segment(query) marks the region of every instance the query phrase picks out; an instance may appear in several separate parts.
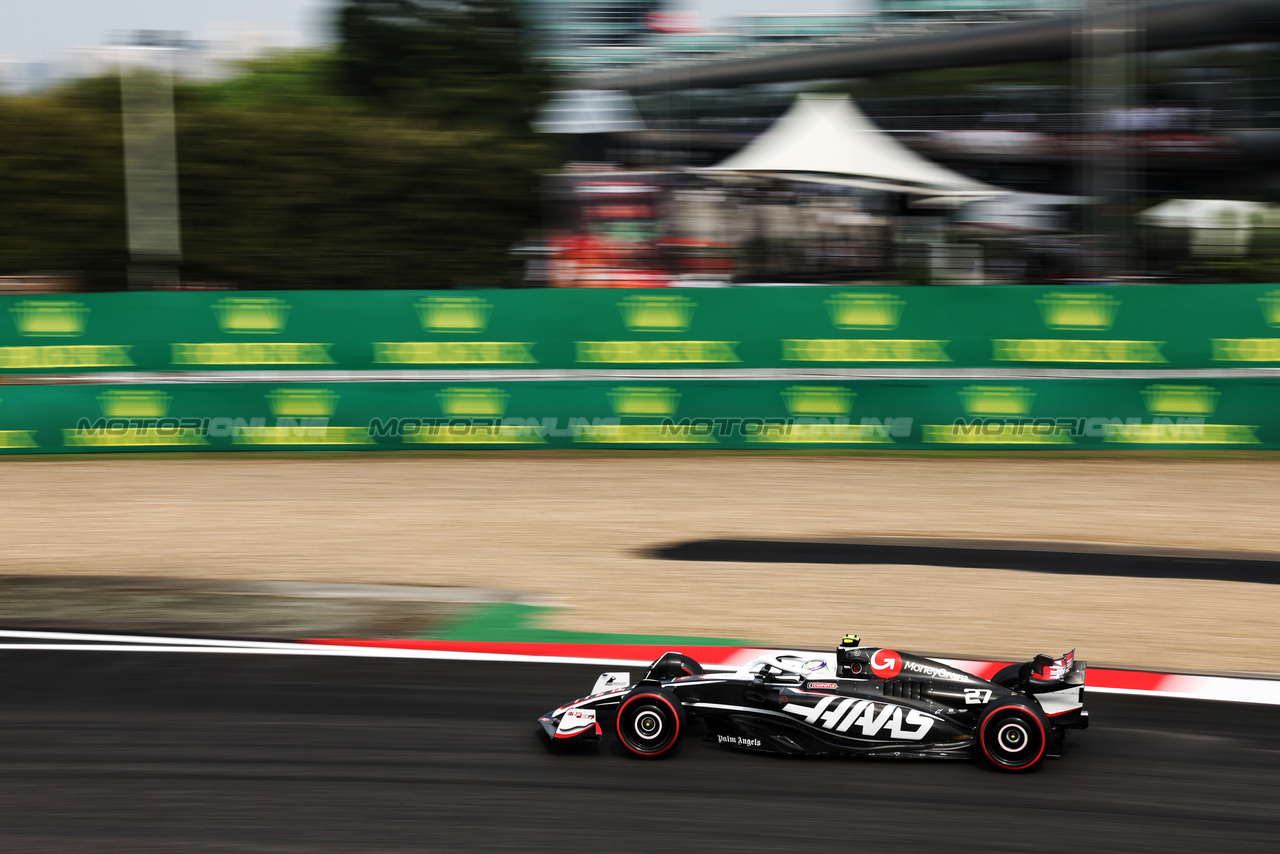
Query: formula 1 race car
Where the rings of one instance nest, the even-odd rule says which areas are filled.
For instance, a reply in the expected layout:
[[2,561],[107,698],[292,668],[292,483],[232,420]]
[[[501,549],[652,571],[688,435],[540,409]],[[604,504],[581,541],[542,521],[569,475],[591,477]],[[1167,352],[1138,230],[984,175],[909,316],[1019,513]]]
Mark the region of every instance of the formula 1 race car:
[[846,635],[833,656],[800,652],[774,652],[758,657],[736,671],[711,673],[687,656],[671,651],[655,661],[635,685],[627,673],[612,672],[601,674],[590,695],[560,707],[538,719],[543,732],[553,745],[596,744],[603,738],[602,719],[616,732],[622,745],[635,756],[651,758],[666,756],[688,731],[692,718],[705,721],[705,740],[730,747],[781,754],[957,758],[981,756],[1000,770],[1023,771],[1036,767],[1044,756],[1061,756],[1064,730],[1088,727],[1088,713],[1082,706],[1087,663],[1075,660],[1074,651],[1056,659],[1042,654],[1023,664],[1007,666],[987,681],[938,661],[879,648],[860,647],[857,636]]

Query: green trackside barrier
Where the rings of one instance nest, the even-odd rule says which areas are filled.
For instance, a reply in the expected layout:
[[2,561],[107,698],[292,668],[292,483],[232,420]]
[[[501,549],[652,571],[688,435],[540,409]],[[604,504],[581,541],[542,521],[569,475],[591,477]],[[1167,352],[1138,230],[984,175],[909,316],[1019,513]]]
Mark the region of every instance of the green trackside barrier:
[[492,383],[183,384],[161,385],[0,385],[0,453],[28,453],[246,450],[350,450],[672,448],[792,449],[805,448],[958,449],[1228,449],[1280,449],[1280,381],[1263,379],[1156,380],[1122,378],[1007,381],[921,380],[865,380],[845,382],[639,381],[539,381]]
[[387,291],[136,293],[0,298],[0,373],[43,374],[119,371],[546,368],[1067,367],[1164,368],[1280,366],[1280,285],[1187,285],[1138,287],[762,288],[675,290],[500,290],[457,292]]

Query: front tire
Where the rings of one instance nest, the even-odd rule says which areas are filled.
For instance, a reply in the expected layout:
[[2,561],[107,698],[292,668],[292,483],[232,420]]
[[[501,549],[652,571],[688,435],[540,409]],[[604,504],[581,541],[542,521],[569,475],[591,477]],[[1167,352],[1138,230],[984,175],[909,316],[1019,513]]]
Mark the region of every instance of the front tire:
[[984,712],[978,723],[978,741],[985,758],[1000,771],[1027,771],[1037,766],[1045,754],[1049,739],[1049,728],[1041,713],[1019,698],[1007,697],[996,701]]
[[638,687],[622,701],[617,715],[616,728],[619,739],[625,748],[634,755],[645,758],[657,758],[669,752],[679,740],[685,728],[686,718],[684,707],[672,691],[659,687]]

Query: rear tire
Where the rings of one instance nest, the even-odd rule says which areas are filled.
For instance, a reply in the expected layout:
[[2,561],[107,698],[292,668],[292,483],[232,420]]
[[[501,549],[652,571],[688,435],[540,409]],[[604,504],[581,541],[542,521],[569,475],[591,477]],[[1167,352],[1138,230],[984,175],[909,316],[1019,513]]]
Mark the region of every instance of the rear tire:
[[985,758],[1000,771],[1027,771],[1037,766],[1045,754],[1049,739],[1049,727],[1043,715],[1026,701],[1018,697],[1006,697],[993,702],[980,718],[977,729],[978,741]]
[[1016,686],[1019,678],[1020,664],[1012,664],[1003,668],[988,680],[993,683],[1008,688],[1012,688]]
[[659,687],[642,686],[635,689],[622,701],[617,715],[616,728],[619,739],[625,748],[634,755],[645,758],[657,758],[669,752],[682,736],[686,723],[686,715],[682,704],[672,691]]

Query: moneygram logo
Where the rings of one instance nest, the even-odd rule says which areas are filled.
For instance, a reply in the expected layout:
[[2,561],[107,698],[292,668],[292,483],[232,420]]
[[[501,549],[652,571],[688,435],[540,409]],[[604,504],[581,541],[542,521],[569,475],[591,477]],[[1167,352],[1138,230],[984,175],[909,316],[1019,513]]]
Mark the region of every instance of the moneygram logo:
[[662,387],[615,387],[607,393],[615,415],[622,417],[669,417],[675,415],[681,395],[675,389]]
[[493,308],[492,303],[482,297],[466,296],[452,296],[432,295],[419,301],[414,305],[424,331],[442,333],[480,333],[486,330]]
[[969,386],[958,392],[966,413],[971,416],[985,416],[1016,417],[1028,415],[1036,393],[1024,387],[990,386]]
[[277,418],[304,418],[309,419],[318,418],[327,419],[333,417],[340,395],[327,389],[277,389],[267,394],[266,399],[273,415]]
[[1280,327],[1280,290],[1274,290],[1269,292],[1258,299],[1260,305],[1266,322],[1270,327]]
[[227,297],[216,301],[212,307],[217,322],[222,332],[231,334],[274,334],[284,330],[292,307],[279,298]]
[[618,304],[625,327],[631,332],[684,332],[691,326],[696,303],[687,297],[680,295],[639,294],[624,298]]
[[113,390],[101,393],[97,398],[104,417],[116,419],[133,419],[162,418],[167,415],[173,397],[164,391],[136,390]]
[[847,416],[850,412],[856,393],[842,387],[798,386],[790,386],[781,393],[788,412],[793,416],[801,417],[836,418]]
[[1120,300],[1108,294],[1070,293],[1050,293],[1037,301],[1045,326],[1050,329],[1079,330],[1106,330],[1111,329],[1120,306]]
[[451,418],[500,418],[505,414],[510,395],[501,388],[445,388],[436,394],[442,413]]
[[1206,418],[1214,414],[1221,393],[1209,386],[1187,386],[1158,384],[1149,386],[1140,393],[1151,414],[1161,416],[1188,416]]
[[832,324],[836,329],[861,330],[889,330],[897,328],[906,300],[892,294],[877,293],[863,294],[846,292],[835,295],[825,301]]
[[84,333],[90,311],[89,307],[77,301],[67,300],[23,300],[12,306],[10,312],[18,333],[25,337],[78,337]]

